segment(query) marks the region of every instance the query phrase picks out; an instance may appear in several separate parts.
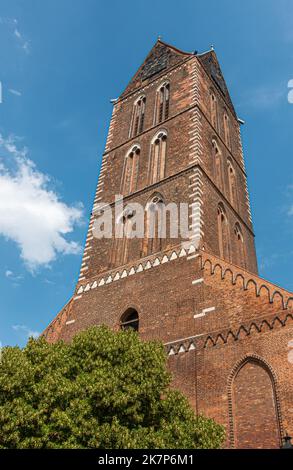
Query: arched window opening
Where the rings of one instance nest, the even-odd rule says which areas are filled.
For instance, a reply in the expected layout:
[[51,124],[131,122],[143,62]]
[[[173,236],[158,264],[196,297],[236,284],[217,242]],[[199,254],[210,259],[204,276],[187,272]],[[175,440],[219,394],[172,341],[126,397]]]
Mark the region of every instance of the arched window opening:
[[146,206],[145,211],[145,235],[143,245],[143,255],[146,256],[163,250],[163,246],[164,235],[166,232],[165,222],[164,198],[159,194],[155,194],[149,201]]
[[155,116],[155,120],[154,124],[157,124],[162,122],[167,119],[168,119],[169,115],[170,92],[170,84],[168,83],[164,83],[164,84],[160,86],[157,92],[156,101]]
[[130,210],[125,210],[120,218],[121,230],[123,230],[122,237],[118,241],[117,252],[118,264],[125,264],[128,262],[129,254],[129,249],[130,235],[132,228],[132,219],[134,215],[134,211]]
[[159,181],[165,177],[166,152],[167,142],[167,135],[165,131],[160,131],[152,141],[150,159],[150,183],[152,184]]
[[221,190],[223,187],[222,164],[222,156],[217,143],[214,139],[212,143],[213,150],[213,154],[214,178],[215,183]]
[[128,194],[132,192],[136,189],[137,180],[138,166],[138,162],[140,151],[139,145],[138,147],[136,144],[126,156],[124,166],[124,174],[123,178],[122,191],[124,195]]
[[[281,440],[281,432],[282,426],[277,394],[275,377],[269,365],[259,357],[249,356],[240,361],[233,372],[233,376],[229,380],[229,389],[228,394],[230,414],[230,445],[234,447],[246,449],[250,448],[257,449],[265,449],[280,448]],[[258,430],[254,435],[254,439],[251,439],[251,430]],[[245,412],[243,412],[243,405],[245,402]]]
[[236,264],[242,267],[246,268],[245,250],[244,245],[244,240],[242,231],[240,226],[239,223],[236,223],[234,229],[235,238],[236,242]]
[[126,311],[122,316],[120,321],[120,325],[121,329],[125,330],[130,329],[137,331],[139,330],[139,319],[138,314],[136,310],[132,308],[130,308],[126,310]]
[[146,98],[145,96],[141,96],[135,101],[133,111],[132,118],[129,135],[131,137],[133,137],[137,135],[143,131],[144,125],[145,112]]
[[228,175],[229,189],[229,193],[230,201],[233,206],[237,208],[238,204],[237,186],[235,169],[234,168],[231,161],[229,159],[228,162]]
[[218,105],[216,97],[213,91],[211,91],[210,96],[210,104],[211,116],[211,120],[213,127],[216,129],[217,133],[219,129],[218,116]]
[[230,261],[230,238],[229,227],[226,212],[223,205],[219,203],[218,210],[218,231],[219,249],[219,253],[220,257],[226,260]]
[[228,148],[231,149],[231,144],[230,127],[230,121],[228,116],[226,112],[224,114],[224,134],[225,142]]

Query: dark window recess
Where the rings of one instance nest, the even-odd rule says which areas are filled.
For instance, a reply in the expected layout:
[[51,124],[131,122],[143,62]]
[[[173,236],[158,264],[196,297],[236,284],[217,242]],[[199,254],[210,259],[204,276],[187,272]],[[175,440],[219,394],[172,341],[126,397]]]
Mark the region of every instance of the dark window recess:
[[162,86],[159,91],[158,102],[157,119],[157,123],[160,123],[165,120],[168,119],[169,115],[169,105],[170,91],[170,87],[169,83],[167,83]]
[[139,118],[139,116],[136,117],[136,118],[134,130],[134,136],[136,136],[138,132]]
[[136,310],[131,308],[127,310],[124,314],[121,319],[120,325],[122,330],[132,329],[137,332],[139,328],[139,321],[138,314]]
[[144,111],[141,116],[139,131],[140,134],[143,130],[144,124]]
[[169,99],[166,100],[165,111],[165,119],[168,119],[169,113]]
[[162,101],[160,104],[159,113],[159,117],[158,121],[159,123],[162,122],[163,118],[163,107],[164,103]]

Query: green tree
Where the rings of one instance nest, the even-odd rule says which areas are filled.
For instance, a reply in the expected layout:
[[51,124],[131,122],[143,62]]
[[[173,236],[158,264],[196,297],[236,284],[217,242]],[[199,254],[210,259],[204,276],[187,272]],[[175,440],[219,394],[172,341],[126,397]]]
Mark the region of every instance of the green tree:
[[42,338],[29,340],[26,348],[7,347],[2,350],[2,360],[0,366],[0,448],[7,448],[208,448],[220,448],[224,438],[223,428],[212,420],[200,416],[196,417],[187,400],[180,392],[169,389],[170,375],[166,369],[166,357],[162,343],[156,342],[141,342],[136,332],[130,331],[114,332],[105,327],[94,327],[75,336],[70,344],[60,342],[49,344]]

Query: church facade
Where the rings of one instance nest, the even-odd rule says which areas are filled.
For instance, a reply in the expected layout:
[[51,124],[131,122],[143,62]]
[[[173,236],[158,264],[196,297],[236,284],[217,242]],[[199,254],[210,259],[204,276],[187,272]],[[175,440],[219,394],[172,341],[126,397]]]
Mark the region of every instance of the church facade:
[[[258,272],[240,131],[240,122],[234,108],[214,50],[201,54],[183,52],[159,39],[120,97],[113,102],[113,111],[87,235],[79,277],[74,295],[43,333],[50,343],[61,339],[68,341],[79,331],[94,325],[105,324],[114,329],[135,328],[144,340],[159,339],[165,344],[174,387],[179,388],[189,399],[196,412],[205,414],[225,426],[227,437],[226,448],[279,448],[286,433],[293,433],[293,294],[259,277]],[[188,235],[163,233],[158,229],[163,207],[171,203],[187,208]],[[96,237],[94,231],[99,217],[104,214],[103,203],[111,215],[112,226],[122,226],[122,236]],[[144,237],[127,237],[128,231],[135,223],[135,204],[153,215],[153,234],[149,236],[149,218],[144,221]],[[166,226],[169,227],[175,215],[166,211]],[[119,216],[113,210],[118,199],[122,208]]]

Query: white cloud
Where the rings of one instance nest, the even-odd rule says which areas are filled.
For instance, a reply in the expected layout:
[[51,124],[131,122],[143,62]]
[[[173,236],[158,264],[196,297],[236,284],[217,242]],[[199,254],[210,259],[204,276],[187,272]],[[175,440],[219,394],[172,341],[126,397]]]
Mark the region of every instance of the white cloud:
[[40,335],[40,332],[36,331],[33,330],[25,325],[13,325],[12,327],[15,331],[23,333],[27,339],[31,337],[36,338]]
[[9,89],[8,91],[12,94],[18,96],[22,96],[22,93],[20,91],[13,89]]
[[51,285],[55,285],[55,282],[46,278],[42,281],[46,284]]
[[17,19],[13,18],[5,17],[0,17],[0,24],[17,25],[18,23]]
[[30,52],[30,42],[28,41],[24,41],[22,45],[22,49],[26,52],[25,53],[29,54]]
[[67,240],[66,236],[72,232],[77,224],[81,222],[82,214],[82,205],[70,206],[61,201],[59,197],[50,187],[50,178],[36,169],[36,165],[27,157],[27,148],[17,149],[17,138],[11,137],[5,139],[0,133],[0,146],[8,156],[0,165],[0,234],[7,239],[12,240],[17,244],[20,250],[20,255],[28,269],[33,272],[40,266],[48,265],[55,260],[58,254],[80,254],[80,245],[76,242]]
[[14,18],[4,17],[0,17],[0,24],[7,25],[8,28],[11,33],[15,36],[16,40],[25,53],[28,54],[30,53],[30,40],[29,42],[21,31],[20,32],[19,24],[18,20]]
[[246,107],[260,109],[266,109],[274,107],[280,104],[283,99],[286,103],[288,90],[283,84],[273,87],[271,86],[264,86],[244,93],[242,100],[238,103],[237,107]]
[[5,273],[5,277],[12,281],[14,286],[18,286],[19,284],[17,283],[23,279],[23,277],[22,275],[18,275],[14,273],[14,272],[10,270],[6,270]]
[[22,39],[22,36],[17,28],[14,30],[14,32],[15,36],[19,39]]

